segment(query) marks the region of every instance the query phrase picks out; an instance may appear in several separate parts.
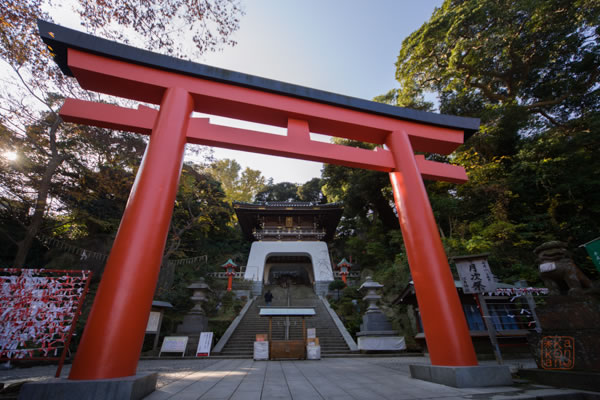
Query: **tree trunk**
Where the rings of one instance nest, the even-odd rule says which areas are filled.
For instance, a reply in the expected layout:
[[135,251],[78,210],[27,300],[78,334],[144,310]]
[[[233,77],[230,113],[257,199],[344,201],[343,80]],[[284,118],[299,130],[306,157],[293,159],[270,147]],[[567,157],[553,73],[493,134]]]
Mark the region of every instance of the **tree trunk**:
[[43,175],[38,192],[35,205],[35,209],[30,222],[26,230],[25,236],[21,241],[17,242],[17,252],[13,262],[13,267],[18,268],[23,268],[29,251],[35,237],[38,233],[41,226],[46,208],[48,196],[52,179],[56,170],[66,158],[66,156],[60,156],[56,155],[51,159],[46,168]]
[[156,289],[155,290],[155,298],[159,298],[163,295],[169,291],[173,284],[175,275],[175,266],[165,257],[163,260],[160,271]]
[[388,200],[383,197],[380,193],[376,193],[372,199],[374,207],[375,207],[379,217],[384,226],[389,229],[399,229],[399,225],[398,218],[395,214],[393,209]]

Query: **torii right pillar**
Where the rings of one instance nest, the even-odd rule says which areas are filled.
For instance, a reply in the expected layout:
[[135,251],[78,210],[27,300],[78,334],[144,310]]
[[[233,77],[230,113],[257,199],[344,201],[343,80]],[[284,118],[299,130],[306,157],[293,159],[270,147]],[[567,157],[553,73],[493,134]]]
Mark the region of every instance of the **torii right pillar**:
[[414,154],[408,135],[405,131],[394,131],[387,136],[386,144],[392,153],[396,169],[390,175],[394,198],[405,245],[432,365],[410,365],[412,377],[458,387],[470,387],[477,386],[504,385],[510,385],[512,381],[509,369],[496,366],[479,366],[471,339],[466,321],[437,227],[429,200]]

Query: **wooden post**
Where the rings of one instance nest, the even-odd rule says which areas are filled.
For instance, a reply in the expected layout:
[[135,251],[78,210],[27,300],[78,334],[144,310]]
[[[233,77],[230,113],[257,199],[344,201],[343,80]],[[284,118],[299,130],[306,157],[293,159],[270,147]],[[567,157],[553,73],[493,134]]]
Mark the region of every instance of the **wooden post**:
[[160,334],[160,330],[161,328],[164,311],[161,309],[160,308],[160,313],[157,331],[153,342],[153,351],[155,351],[158,347],[159,338]]
[[269,332],[268,337],[269,343],[268,348],[269,346],[269,359],[271,359],[271,355],[272,339],[272,316],[269,316]]
[[491,317],[484,297],[482,294],[476,294],[474,296],[478,305],[481,314],[485,325],[487,329],[496,359],[499,364],[503,364],[503,360],[497,339],[496,330],[493,321],[491,321]]
[[305,322],[305,316],[302,316],[302,323],[303,341],[303,349],[304,359],[308,358],[307,357],[306,352],[307,340],[307,336]]
[[536,324],[535,331],[540,334],[542,330],[540,321],[537,315],[535,301],[532,296],[531,293],[528,293],[524,296],[527,302],[533,318]]

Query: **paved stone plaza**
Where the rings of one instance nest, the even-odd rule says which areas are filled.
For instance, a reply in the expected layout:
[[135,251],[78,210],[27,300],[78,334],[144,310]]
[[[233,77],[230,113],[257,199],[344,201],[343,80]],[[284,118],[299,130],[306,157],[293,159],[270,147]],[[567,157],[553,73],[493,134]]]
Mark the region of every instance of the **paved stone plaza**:
[[[531,399],[577,392],[569,389],[558,389],[540,385],[522,384],[506,387],[459,389],[410,378],[408,364],[427,362],[423,357],[366,357],[360,358],[328,358],[316,361],[255,361],[247,359],[182,359],[144,360],[139,362],[138,373],[155,372],[159,373],[157,390],[145,399],[151,400],[172,399],[185,400],[190,399],[227,399],[236,400],[281,399],[366,399],[370,400],[383,399]],[[39,380],[53,377],[55,366],[21,368],[0,371],[0,382],[8,384],[26,380]],[[512,365],[530,367],[531,362],[515,361]],[[63,377],[67,377],[69,366],[65,366]]]

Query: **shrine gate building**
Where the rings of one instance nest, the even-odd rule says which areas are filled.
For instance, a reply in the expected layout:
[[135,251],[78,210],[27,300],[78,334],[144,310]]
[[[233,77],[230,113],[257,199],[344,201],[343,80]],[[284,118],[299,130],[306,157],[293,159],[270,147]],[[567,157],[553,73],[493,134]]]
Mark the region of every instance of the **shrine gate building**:
[[316,204],[309,202],[286,202],[233,203],[242,230],[246,238],[253,241],[243,279],[253,282],[252,291],[254,295],[261,295],[263,285],[277,283],[283,278],[289,279],[292,283],[311,285],[318,295],[326,295],[329,283],[334,280],[331,260],[326,242],[332,240],[338,223],[342,214],[341,204]]

